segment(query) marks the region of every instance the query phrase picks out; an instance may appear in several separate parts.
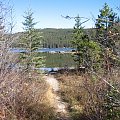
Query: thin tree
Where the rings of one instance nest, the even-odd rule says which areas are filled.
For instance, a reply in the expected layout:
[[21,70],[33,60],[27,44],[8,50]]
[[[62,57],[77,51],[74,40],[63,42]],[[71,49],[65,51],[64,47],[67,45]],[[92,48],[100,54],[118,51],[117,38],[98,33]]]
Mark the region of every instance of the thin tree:
[[112,9],[105,3],[103,7],[100,11],[100,15],[99,13],[97,20],[96,18],[96,38],[101,47],[102,51],[101,57],[102,57],[104,61],[103,67],[104,75],[104,79],[102,76],[102,80],[109,86],[106,86],[106,92],[105,90],[106,95],[104,97],[104,110],[106,111],[106,115],[105,116],[107,120],[119,119],[119,109],[116,108],[119,107],[118,103],[116,103],[116,99],[117,99],[118,102],[120,100],[116,98],[120,98],[119,97],[119,88],[117,91],[116,89],[119,84],[119,81],[118,83],[117,78],[115,78],[117,82],[115,83],[117,84],[113,84],[114,82],[111,78],[114,76],[113,71],[113,70],[117,70],[118,65],[118,63],[116,67],[115,63],[119,61],[120,59],[118,55],[118,46],[115,45],[119,42],[118,41],[119,32],[117,28],[118,24],[118,18],[116,13],[114,13]]
[[77,63],[79,68],[80,67],[91,68],[93,69],[94,67],[94,65],[93,65],[97,59],[98,55],[99,51],[100,53],[100,48],[98,44],[95,42],[91,40],[90,40],[88,36],[84,30],[84,27],[83,29],[82,24],[86,22],[87,21],[81,22],[81,17],[79,17],[79,14],[76,18],[75,16],[75,22],[76,22],[74,27],[73,34],[73,38],[72,43],[73,45],[76,49],[76,51],[74,55],[74,59]]
[[34,22],[33,13],[31,10],[29,10],[25,12],[25,16],[23,16],[25,20],[23,23],[24,28],[22,28],[26,31],[23,34],[23,35],[20,40],[20,43],[21,47],[25,49],[25,52],[21,53],[20,58],[22,62],[20,63],[29,71],[36,68],[37,67],[39,67],[43,65],[43,57],[39,55],[38,54],[37,50],[42,47],[42,37],[40,33],[41,32],[37,32],[34,27],[36,27],[34,26],[38,23]]
[[116,43],[115,38],[117,34],[116,33],[115,24],[117,21],[117,14],[113,12],[113,11],[107,4],[106,2],[103,7],[100,11],[100,15],[98,15],[98,18],[96,20],[96,38],[100,45],[103,51],[104,61],[104,68],[106,69],[106,73],[110,72],[111,71],[112,63],[111,59],[112,57],[113,56],[117,54],[116,47]]

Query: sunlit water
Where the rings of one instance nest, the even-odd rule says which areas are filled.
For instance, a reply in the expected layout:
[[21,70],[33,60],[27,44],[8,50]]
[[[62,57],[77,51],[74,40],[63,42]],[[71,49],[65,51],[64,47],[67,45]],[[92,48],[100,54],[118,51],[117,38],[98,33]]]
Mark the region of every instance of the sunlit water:
[[[37,54],[45,57],[45,63],[44,61],[45,66],[41,68],[39,68],[40,70],[49,71],[56,71],[60,68],[70,67],[74,67],[75,65],[75,63],[72,56],[71,52],[75,50],[76,49],[68,48],[41,48],[43,49],[39,49],[36,51],[34,51],[39,53]],[[28,52],[24,49],[17,48],[14,48],[10,49],[10,52],[17,53],[21,53]]]

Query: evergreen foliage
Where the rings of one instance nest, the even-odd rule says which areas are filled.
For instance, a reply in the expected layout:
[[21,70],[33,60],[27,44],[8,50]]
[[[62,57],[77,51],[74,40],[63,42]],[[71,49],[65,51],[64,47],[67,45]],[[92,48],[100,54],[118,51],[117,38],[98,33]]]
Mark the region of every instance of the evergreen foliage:
[[[113,73],[113,71],[117,70],[118,64],[120,60],[119,57],[118,53],[119,53],[118,47],[119,35],[120,34],[118,21],[119,21],[116,13],[114,13],[112,9],[105,3],[103,9],[100,10],[100,15],[98,15],[98,19],[96,21],[96,30],[97,28],[96,34],[97,40],[101,47],[102,51],[102,57],[104,61],[103,63],[103,67],[104,75],[108,83],[112,81],[111,76]],[[104,106],[104,111],[106,111],[106,120],[116,120],[120,118],[119,115],[120,115],[119,112],[120,112],[119,107],[118,100],[119,102],[119,95],[120,93],[115,90],[116,87],[118,83],[117,83],[113,89],[110,84],[106,90],[106,96],[104,98],[104,103],[103,108]],[[117,62],[117,66],[116,64]]]
[[117,18],[117,14],[113,12],[113,11],[107,4],[106,2],[103,7],[104,8],[100,10],[100,15],[98,15],[98,17],[96,21],[96,26],[97,32],[96,36],[99,42],[102,46],[102,47],[107,48],[107,47],[113,49],[115,43],[109,38],[111,32],[114,32],[112,31],[111,31],[113,27],[115,22],[116,22]]
[[[71,42],[70,42],[72,38],[71,34],[72,34],[73,29],[58,29],[51,28],[47,28],[43,29],[35,29],[36,34],[39,34],[41,37],[41,32],[44,37],[42,39],[41,44],[43,48],[59,48],[68,47],[72,47],[72,46]],[[20,47],[20,45],[18,45],[18,40],[19,36],[23,36],[24,32],[20,33],[16,33],[13,35],[14,39],[14,44],[13,42],[12,47]]]
[[20,46],[26,50],[26,52],[22,53],[21,52],[20,58],[22,62],[22,65],[25,65],[27,70],[30,70],[36,68],[34,67],[39,67],[43,65],[43,57],[39,55],[39,57],[37,51],[36,51],[37,49],[42,47],[41,44],[42,44],[41,39],[42,41],[42,37],[39,33],[38,34],[34,28],[34,26],[37,24],[34,22],[33,13],[31,10],[27,10],[29,11],[25,12],[25,17],[24,15],[25,21],[23,23],[25,32],[24,33],[20,40]]
[[87,35],[82,26],[82,23],[81,23],[79,15],[75,18],[76,23],[74,27],[73,36],[72,44],[73,44],[76,49],[76,51],[74,55],[74,59],[77,63],[78,67],[83,66],[81,67],[90,68],[95,68],[95,64],[98,59],[99,61],[99,56],[100,48],[98,44],[96,43],[98,42],[95,42],[89,39],[88,35]]
[[98,19],[96,19],[96,38],[102,49],[103,53],[104,63],[104,67],[106,71],[106,73],[110,72],[111,71],[111,67],[112,67],[114,63],[112,63],[116,60],[112,60],[117,58],[117,48],[116,43],[118,42],[116,38],[117,36],[118,38],[118,31],[115,26],[116,26],[116,24],[118,20],[117,18],[118,18],[116,13],[114,13],[112,9],[106,4],[108,3],[105,3],[103,7],[104,8],[100,10],[100,15],[98,15]]
[[70,40],[72,39],[71,32],[72,34],[72,29],[60,29],[46,28],[47,29],[36,30],[39,32],[43,32],[44,39],[43,37],[44,41],[43,39],[43,47],[46,48],[57,48],[68,47],[72,47]]

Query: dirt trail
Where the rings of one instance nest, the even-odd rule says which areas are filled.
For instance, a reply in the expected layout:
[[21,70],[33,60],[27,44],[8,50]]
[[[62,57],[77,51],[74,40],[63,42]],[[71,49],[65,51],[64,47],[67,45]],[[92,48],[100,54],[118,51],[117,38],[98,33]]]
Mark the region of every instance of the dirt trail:
[[[47,82],[50,86],[52,91],[50,93],[50,90],[48,96],[50,100],[50,104],[55,108],[56,113],[60,114],[61,116],[62,114],[62,117],[65,117],[61,119],[64,120],[70,120],[68,116],[70,116],[68,114],[67,107],[67,103],[66,103],[62,101],[60,95],[59,97],[57,93],[60,89],[59,88],[59,82],[53,77],[55,76],[49,75],[47,76],[45,76],[46,83]],[[53,93],[52,94],[52,95],[49,94]]]

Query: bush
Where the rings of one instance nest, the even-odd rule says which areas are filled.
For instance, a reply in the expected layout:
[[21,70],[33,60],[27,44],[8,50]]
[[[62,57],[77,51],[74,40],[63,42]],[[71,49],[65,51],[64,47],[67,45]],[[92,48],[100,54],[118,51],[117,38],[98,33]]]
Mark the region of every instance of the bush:
[[[47,100],[46,99],[46,94],[48,87],[44,81],[41,75],[38,74],[38,76],[36,73],[34,77],[37,77],[40,79],[34,80],[29,81],[31,80],[24,79],[24,74],[18,73],[14,71],[12,72],[11,72],[5,76],[4,75],[3,81],[0,81],[1,82],[0,91],[0,95],[1,95],[0,99],[1,103],[0,101],[1,110],[4,110],[5,112],[5,119],[10,120],[55,120],[54,109],[50,107]],[[39,75],[41,77],[38,77]]]
[[60,93],[61,95],[63,100],[69,103],[69,105],[68,109],[73,119],[74,120],[115,120],[119,120],[120,118],[120,102],[119,104],[120,98],[120,93],[118,92],[102,80],[105,79],[111,84],[118,90],[120,89],[119,86],[120,85],[119,80],[120,76],[117,76],[113,74],[109,75],[111,76],[106,76],[106,78],[100,77],[102,78],[97,78],[99,77],[95,75],[85,74],[81,78],[81,76],[74,75],[70,76],[62,75],[61,74],[56,76],[57,78],[60,82],[61,89]]

